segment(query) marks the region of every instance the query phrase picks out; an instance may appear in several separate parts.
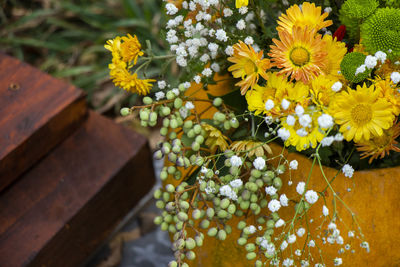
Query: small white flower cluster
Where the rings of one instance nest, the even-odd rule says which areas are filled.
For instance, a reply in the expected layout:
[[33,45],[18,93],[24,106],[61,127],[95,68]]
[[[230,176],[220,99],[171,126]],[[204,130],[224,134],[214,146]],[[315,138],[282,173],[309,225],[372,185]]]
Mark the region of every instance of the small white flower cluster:
[[342,171],[345,176],[345,177],[352,178],[353,174],[354,174],[354,171],[353,167],[348,164],[346,164],[342,167]]
[[312,204],[316,203],[319,197],[317,193],[316,192],[312,190],[308,190],[305,195],[305,198],[308,203]]
[[232,200],[237,200],[238,198],[236,192],[234,191],[230,185],[225,185],[221,187],[220,188],[219,193],[221,194],[219,195],[225,196]]
[[298,161],[296,160],[292,160],[289,164],[289,169],[293,170],[297,170],[298,166]]
[[328,230],[330,234],[326,239],[326,240],[329,244],[333,244],[338,243],[336,244],[342,245],[344,244],[344,240],[342,236],[340,235],[340,231],[341,230],[337,229],[337,225],[335,223],[331,222],[328,226]]
[[230,160],[231,165],[235,167],[240,167],[243,163],[241,158],[235,155],[231,157]]
[[394,84],[396,84],[400,82],[400,73],[398,72],[392,72],[390,76],[391,80]]
[[257,157],[254,161],[253,163],[254,167],[258,170],[262,170],[264,169],[266,164],[265,165],[265,160],[261,157]]
[[336,141],[336,142],[340,142],[344,139],[342,134],[340,133],[338,133],[334,136],[328,136],[323,138],[321,142],[321,146],[324,147],[332,145],[332,143]]
[[265,249],[267,254],[272,256],[274,255],[276,250],[275,245],[271,242],[263,238],[263,239],[260,244],[261,247]]
[[[207,78],[220,71],[220,67],[217,62],[213,62],[223,50],[227,56],[232,56],[234,52],[232,46],[228,45],[231,36],[237,34],[241,34],[245,31],[252,34],[257,28],[252,22],[255,16],[254,12],[248,12],[248,6],[233,10],[226,7],[222,9],[223,18],[219,16],[222,2],[218,0],[192,0],[182,2],[181,10],[177,6],[172,3],[165,4],[166,14],[171,16],[167,23],[166,27],[168,30],[166,34],[166,40],[170,45],[170,49],[176,56],[176,61],[179,66],[184,67],[191,67],[191,62],[200,63],[206,66],[209,64],[210,68],[206,67],[202,72],[192,74],[193,80],[197,83],[201,82],[201,75]],[[222,27],[224,20],[234,14],[238,16],[237,23],[231,27]],[[259,50],[251,34],[244,39],[245,44],[252,45],[256,51]],[[195,18],[184,15],[188,13]],[[218,17],[215,21],[212,17]]]
[[374,56],[370,55],[367,55],[363,64],[357,68],[355,74],[356,76],[361,73],[364,73],[367,69],[371,69],[375,68],[378,64],[379,60],[382,64],[386,61],[387,55],[387,54],[381,51],[377,51]]
[[281,208],[281,204],[280,201],[279,201],[275,199],[271,200],[268,204],[268,208],[271,212],[275,212],[279,210]]

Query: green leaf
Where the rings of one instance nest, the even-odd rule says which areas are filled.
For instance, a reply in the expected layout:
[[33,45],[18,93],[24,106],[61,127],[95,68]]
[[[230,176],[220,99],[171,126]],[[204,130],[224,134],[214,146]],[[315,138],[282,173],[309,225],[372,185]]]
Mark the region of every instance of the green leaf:
[[200,167],[197,168],[197,169],[193,171],[191,175],[188,177],[186,181],[189,185],[193,185],[195,183],[196,179],[197,176],[200,171]]
[[138,5],[136,0],[123,0],[123,6],[125,11],[129,17],[134,18],[143,18],[143,14],[141,11],[141,7],[140,9]]
[[236,111],[240,113],[243,113],[247,108],[247,103],[245,97],[241,95],[240,90],[236,90],[220,97],[223,99],[225,104],[231,107]]
[[92,66],[83,66],[71,67],[54,73],[53,75],[57,77],[62,78],[79,75],[89,72],[91,72],[95,70],[95,66],[91,65]]

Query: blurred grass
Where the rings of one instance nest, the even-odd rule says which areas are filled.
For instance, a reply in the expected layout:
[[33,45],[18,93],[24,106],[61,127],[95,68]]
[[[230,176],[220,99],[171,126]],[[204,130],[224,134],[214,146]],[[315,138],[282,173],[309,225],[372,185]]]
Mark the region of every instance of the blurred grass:
[[[136,34],[144,47],[146,40],[150,40],[154,53],[162,53],[166,49],[160,34],[164,18],[161,12],[162,0],[39,0],[31,1],[3,0],[0,5],[0,50],[31,64],[56,77],[64,79],[83,89],[87,92],[90,105],[101,112],[118,112],[121,105],[132,105],[137,101],[136,96],[124,92],[120,89],[114,87],[109,80],[108,65],[112,57],[104,47],[106,40],[128,33]],[[156,74],[161,72],[156,65],[152,65],[146,72]]]

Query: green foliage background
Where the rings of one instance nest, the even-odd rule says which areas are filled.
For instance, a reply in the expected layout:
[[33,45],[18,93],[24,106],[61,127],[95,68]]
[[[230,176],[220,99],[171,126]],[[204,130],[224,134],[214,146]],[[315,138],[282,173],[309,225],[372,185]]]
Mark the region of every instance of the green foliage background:
[[[86,91],[90,105],[102,112],[118,112],[121,105],[133,105],[136,100],[136,96],[126,93],[119,89],[114,87],[109,80],[108,67],[111,57],[108,51],[103,48],[106,40],[128,33],[137,35],[144,47],[147,39],[151,41],[154,53],[160,53],[167,49],[166,44],[162,42],[161,29],[165,22],[165,18],[161,11],[162,0],[44,0],[26,1],[8,0],[0,2],[0,50],[31,64],[56,77],[65,79]],[[157,65],[151,65],[147,70],[147,76],[155,76],[161,71]]]

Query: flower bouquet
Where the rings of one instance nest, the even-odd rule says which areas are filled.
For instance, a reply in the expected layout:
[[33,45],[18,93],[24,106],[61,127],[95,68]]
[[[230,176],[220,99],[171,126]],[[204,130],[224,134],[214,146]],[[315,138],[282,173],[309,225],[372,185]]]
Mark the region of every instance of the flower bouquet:
[[[400,112],[400,1],[359,0],[306,2],[291,5],[288,0],[202,0],[165,2],[166,13],[169,17],[164,35],[170,49],[168,54],[156,55],[147,42],[145,51],[136,36],[129,35],[109,40],[105,46],[112,54],[110,76],[116,85],[130,92],[145,95],[142,105],[120,110],[123,116],[139,115],[142,126],[159,127],[163,139],[154,155],[158,159],[166,158],[160,176],[164,185],[153,194],[162,213],[154,222],[170,233],[175,257],[169,266],[339,266],[369,266],[394,266],[400,263],[392,237],[399,233],[398,214],[389,207],[398,203],[397,188],[396,177],[400,172],[395,166],[400,165],[398,140],[400,128],[397,118]],[[146,69],[153,61],[180,66],[179,77],[165,81],[162,73],[157,77],[146,78]],[[385,224],[384,216],[394,216],[392,224]],[[384,233],[377,237],[373,232]]]

